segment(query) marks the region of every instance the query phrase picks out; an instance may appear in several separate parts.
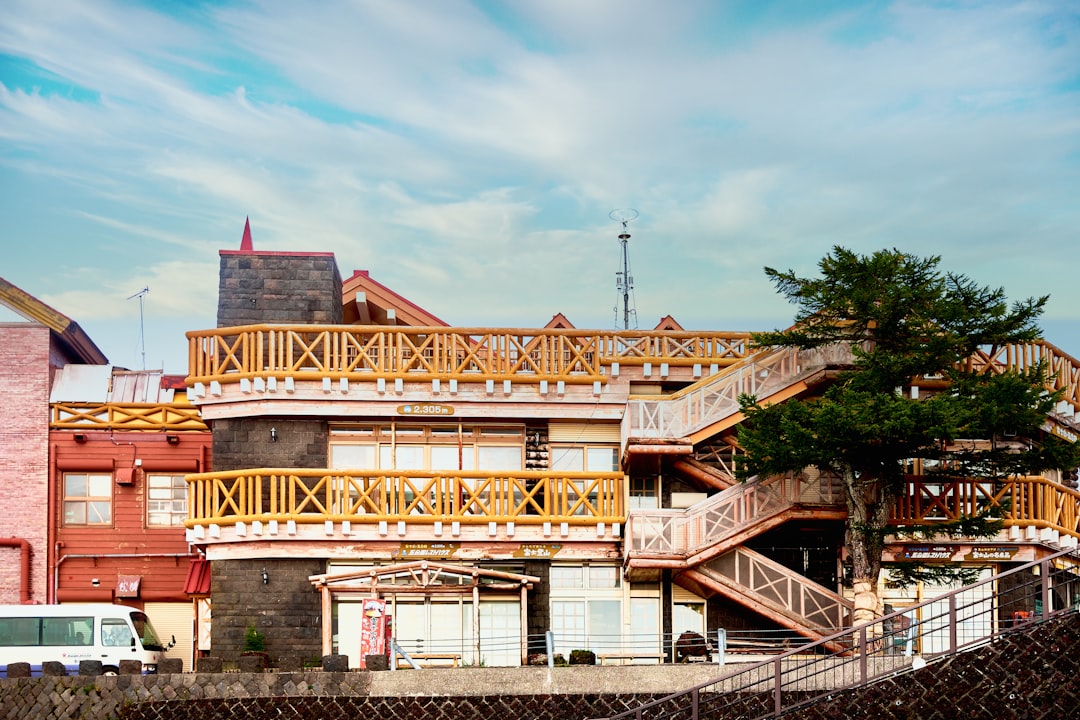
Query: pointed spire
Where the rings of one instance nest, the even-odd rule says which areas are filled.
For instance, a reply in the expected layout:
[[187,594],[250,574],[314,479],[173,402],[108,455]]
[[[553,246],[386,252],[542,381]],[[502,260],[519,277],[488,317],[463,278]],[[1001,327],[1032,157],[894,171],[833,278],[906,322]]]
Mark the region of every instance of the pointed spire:
[[246,216],[244,231],[240,248],[241,252],[253,252],[253,246],[249,218]]

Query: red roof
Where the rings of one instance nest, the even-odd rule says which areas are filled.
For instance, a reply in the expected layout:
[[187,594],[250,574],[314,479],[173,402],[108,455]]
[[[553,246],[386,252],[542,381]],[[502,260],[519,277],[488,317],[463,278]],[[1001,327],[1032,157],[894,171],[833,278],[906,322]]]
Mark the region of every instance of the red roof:
[[196,595],[210,595],[211,573],[211,566],[209,561],[201,557],[192,560],[189,567],[183,590],[185,594]]

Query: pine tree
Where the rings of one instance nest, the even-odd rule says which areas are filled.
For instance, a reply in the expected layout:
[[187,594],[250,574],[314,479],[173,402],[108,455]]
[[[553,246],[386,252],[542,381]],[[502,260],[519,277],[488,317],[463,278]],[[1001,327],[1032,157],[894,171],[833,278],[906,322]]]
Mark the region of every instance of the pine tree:
[[[1040,430],[1059,397],[1046,391],[1044,368],[996,374],[977,373],[964,364],[978,349],[1037,340],[1039,333],[1037,322],[1049,297],[1032,298],[1009,305],[1003,290],[978,286],[965,276],[939,270],[940,257],[921,258],[891,249],[863,257],[837,246],[819,262],[820,278],[806,278],[769,268],[764,269],[780,293],[798,308],[792,328],[753,335],[758,346],[793,346],[805,349],[842,343],[850,346],[854,360],[819,397],[764,406],[751,396],[741,398],[745,418],[738,439],[745,452],[744,476],[798,471],[813,466],[841,477],[848,511],[845,540],[851,562],[856,624],[872,619],[878,607],[877,589],[886,535],[927,531],[925,527],[896,528],[889,523],[913,460],[922,459],[928,467],[947,458],[952,477],[998,478],[1076,466],[1077,448]],[[986,513],[934,528],[935,532],[967,536],[994,535],[999,527]],[[943,376],[947,390],[914,398],[897,390],[924,376]],[[1029,445],[1003,441],[1012,436],[1037,440]],[[908,578],[920,576],[918,569],[906,568]]]

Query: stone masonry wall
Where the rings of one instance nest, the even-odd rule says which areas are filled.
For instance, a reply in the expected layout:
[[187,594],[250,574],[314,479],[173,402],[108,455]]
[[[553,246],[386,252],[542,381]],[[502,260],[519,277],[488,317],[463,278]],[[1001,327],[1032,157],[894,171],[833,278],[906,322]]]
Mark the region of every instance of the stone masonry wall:
[[[53,677],[0,681],[0,720],[107,720],[267,720],[279,718],[332,718],[377,717],[389,720],[485,720],[496,717],[530,720],[575,720],[606,717],[676,691],[700,685],[716,677],[716,666],[671,664],[659,666],[536,668],[472,668],[387,672],[226,673],[104,677]],[[1054,621],[1006,634],[990,645],[859,690],[842,692],[785,717],[801,720],[848,719],[919,720],[1068,720],[1080,717],[1080,615],[1073,613]],[[771,695],[760,696],[757,710],[770,708]]]
[[288,324],[339,324],[343,323],[342,280],[333,255],[325,253],[248,253],[223,250],[220,255],[217,325],[223,327],[265,323]]
[[[273,667],[288,659],[294,660],[294,666],[321,657],[321,613],[320,596],[308,580],[309,576],[325,572],[324,562],[317,558],[278,558],[245,560],[217,560],[212,563],[213,612],[212,641],[213,655],[234,663],[243,649],[246,630],[250,625],[264,635],[266,652]],[[269,580],[263,584],[262,572],[265,568]]]

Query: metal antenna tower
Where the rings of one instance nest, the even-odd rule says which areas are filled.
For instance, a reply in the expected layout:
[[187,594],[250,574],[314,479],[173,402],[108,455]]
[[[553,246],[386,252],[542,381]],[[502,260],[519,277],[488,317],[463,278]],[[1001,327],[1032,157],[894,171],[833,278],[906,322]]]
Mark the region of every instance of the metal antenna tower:
[[[626,208],[611,211],[608,216],[613,220],[621,224],[621,231],[618,236],[622,252],[622,267],[616,274],[616,287],[621,296],[623,329],[631,329],[631,318],[633,318],[633,328],[637,329],[637,320],[636,309],[630,301],[633,294],[633,277],[630,270],[628,247],[628,242],[631,236],[628,230],[628,224],[639,216],[637,209]],[[616,303],[615,312],[616,327],[618,324],[619,307]]]
[[138,298],[139,300],[140,330],[139,336],[141,352],[142,370],[146,370],[145,351],[145,337],[144,326],[143,303],[143,298],[148,294],[149,290],[148,285],[141,290],[127,298],[128,300]]

